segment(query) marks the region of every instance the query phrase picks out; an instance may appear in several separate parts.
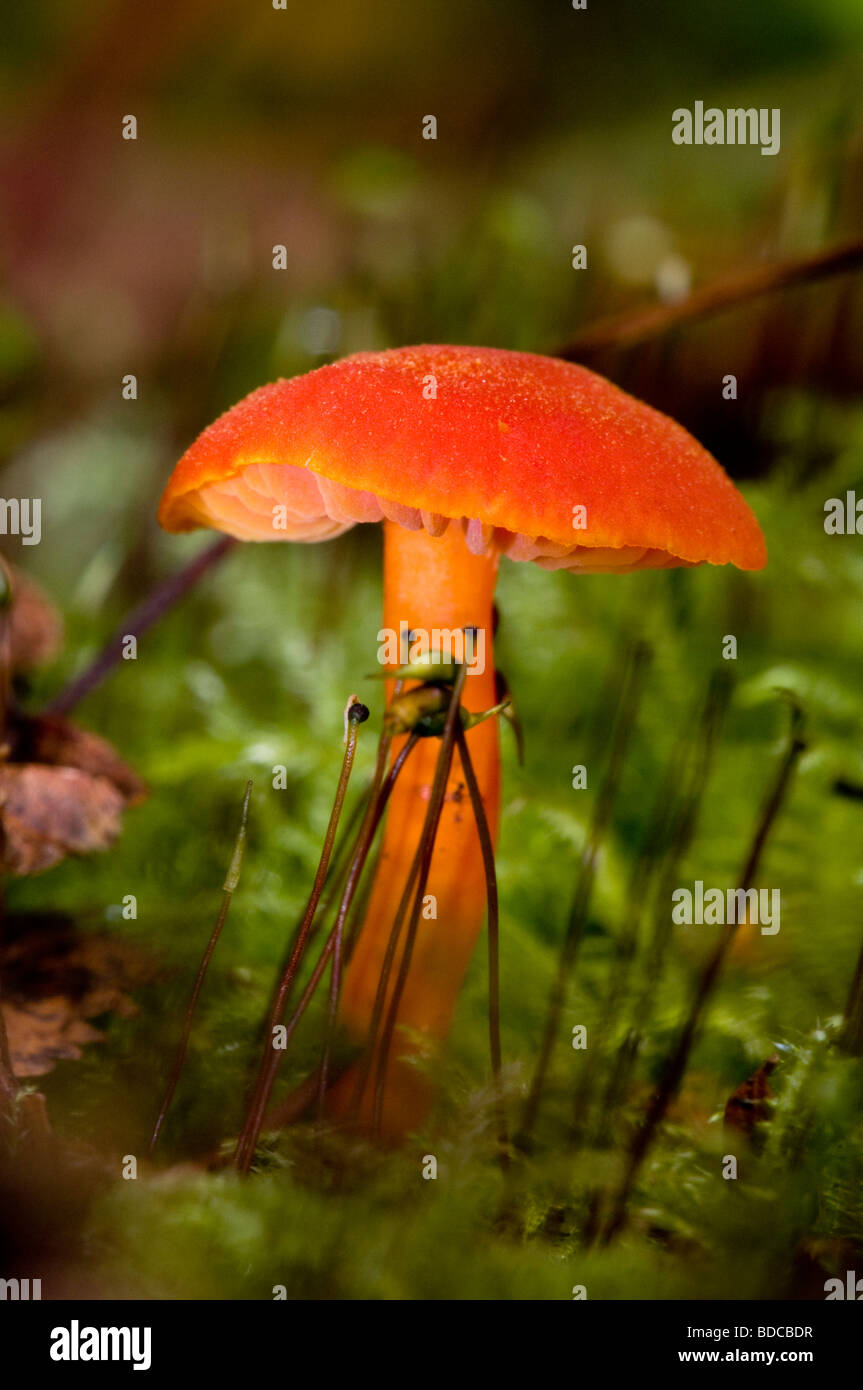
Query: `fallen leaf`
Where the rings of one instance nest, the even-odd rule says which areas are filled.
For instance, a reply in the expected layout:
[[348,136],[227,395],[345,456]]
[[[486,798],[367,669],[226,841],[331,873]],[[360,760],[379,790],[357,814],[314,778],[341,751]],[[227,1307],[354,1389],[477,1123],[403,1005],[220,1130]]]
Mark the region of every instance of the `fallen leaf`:
[[59,996],[21,1006],[5,1001],[2,1006],[5,1019],[14,1074],[20,1079],[42,1075],[51,1070],[57,1060],[81,1058],[81,1045],[101,1040],[104,1035],[76,1015],[70,1001]]
[[34,874],[51,868],[70,853],[83,854],[107,848],[119,834],[124,798],[114,785],[102,777],[92,777],[76,768],[31,764],[8,764],[0,767],[0,821],[2,825],[2,844],[0,848],[0,868],[15,876]]
[[49,925],[39,926],[26,917],[9,919],[0,958],[4,991],[2,1001],[13,1071],[19,1079],[41,1075],[51,1070],[58,1060],[80,1058],[83,1045],[103,1040],[104,1035],[87,1020],[111,1013],[131,1018],[138,1010],[128,990],[154,981],[160,973],[158,964],[136,943],[101,933],[79,933],[68,919],[47,919]]
[[148,796],[146,784],[123,760],[106,740],[58,716],[19,716],[11,720],[10,727],[14,761],[75,768],[91,776],[104,778],[122,795],[127,805],[137,805]]

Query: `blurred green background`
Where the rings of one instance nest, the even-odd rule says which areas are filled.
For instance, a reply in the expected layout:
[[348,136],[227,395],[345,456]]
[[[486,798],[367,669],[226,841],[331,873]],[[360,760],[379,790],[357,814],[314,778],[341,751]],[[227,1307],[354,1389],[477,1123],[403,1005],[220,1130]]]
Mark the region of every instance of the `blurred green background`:
[[[273,974],[311,883],[340,762],[343,703],[357,689],[380,727],[380,691],[364,680],[378,627],[380,540],[375,527],[314,548],[239,546],[75,712],[145,776],[152,791],[109,853],[6,884],[9,913],[70,913],[83,930],[106,926],[144,942],[164,968],[132,1019],[107,1021],[107,1039],[41,1081],[56,1132],[96,1153],[105,1173],[64,1234],[45,1232],[57,1288],[176,1297],[267,1297],[278,1282],[295,1298],[566,1298],[577,1281],[594,1297],[777,1297],[800,1290],[799,1262],[830,1264],[863,1235],[859,1065],[829,1048],[829,1021],[842,1013],[861,944],[863,804],[836,785],[862,789],[863,541],[823,533],[824,501],[863,485],[863,288],[849,275],[771,295],[588,363],[688,425],[741,484],[768,537],[769,569],[756,577],[713,569],[580,578],[502,563],[499,654],[526,729],[522,768],[506,732],[501,854],[503,1047],[513,1105],[528,1080],[610,731],[608,711],[627,645],[643,637],[654,655],[566,1009],[538,1153],[519,1170],[519,1233],[495,1221],[503,1193],[489,1138],[483,952],[475,960],[452,1038],[435,1136],[397,1156],[333,1149],[301,1130],[274,1144],[267,1171],[247,1185],[191,1167],[235,1130]],[[86,664],[129,608],[199,549],[204,538],[161,535],[154,508],[174,461],[202,427],[250,389],[353,351],[427,340],[553,351],[606,314],[672,299],[744,266],[806,254],[861,234],[863,223],[863,11],[855,0],[778,0],[698,6],[473,0],[471,5],[348,0],[287,12],[225,0],[63,5],[57,0],[7,15],[2,67],[0,411],[4,495],[43,497],[43,543],[3,547],[63,608],[65,652],[20,693],[34,710]],[[564,1121],[580,1058],[566,1046],[574,1022],[598,1029],[633,910],[628,878],[681,730],[693,730],[726,633],[738,636],[734,694],[682,882],[734,883],[782,749],[789,716],[778,688],[794,691],[806,712],[808,747],[759,875],[782,892],[782,930],[731,961],[675,1110],[634,1193],[632,1225],[611,1250],[585,1252],[574,1229],[548,1234],[546,1212],[562,1182],[577,1210],[603,1173],[618,1173],[624,1144],[684,1016],[708,931],[679,929],[671,941],[630,1089],[605,1144],[568,1152]],[[123,1153],[143,1154],[189,986],[213,918],[247,777],[255,779],[246,863],[165,1137],[163,1174],[111,1187]],[[788,1048],[773,1141],[747,1185],[718,1179],[724,1101],[780,1043]],[[781,108],[782,152],[672,145],[670,112],[694,103]],[[284,1072],[299,1081],[317,1054],[314,1018]],[[422,1183],[418,1154],[438,1153],[442,1179]],[[571,767],[590,765],[588,791],[572,791]],[[645,940],[624,1003],[638,1001]],[[138,922],[122,921],[118,904],[136,894]],[[273,764],[288,766],[288,790],[271,789]],[[588,270],[572,270],[573,244],[587,245]],[[137,116],[138,140],[120,138],[124,115]],[[738,376],[738,400],[722,399],[725,374]],[[422,140],[425,115],[437,116],[438,140]],[[121,398],[125,374],[137,376],[138,399]],[[287,247],[287,270],[272,269],[275,244]],[[365,738],[359,771],[371,770],[372,736]]]

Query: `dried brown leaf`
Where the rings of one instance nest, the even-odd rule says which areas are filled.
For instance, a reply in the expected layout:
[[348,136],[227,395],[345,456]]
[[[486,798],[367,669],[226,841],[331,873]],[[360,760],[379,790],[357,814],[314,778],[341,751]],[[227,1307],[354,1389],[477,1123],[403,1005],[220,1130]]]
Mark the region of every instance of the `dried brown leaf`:
[[18,1079],[41,1075],[51,1070],[58,1059],[80,1059],[82,1046],[105,1037],[88,1020],[111,1012],[126,1018],[134,1015],[138,1009],[127,991],[156,979],[159,967],[137,944],[103,934],[80,934],[64,922],[61,926],[33,927],[24,919],[10,919],[10,939],[5,942],[0,957],[4,988],[2,1007],[6,1024],[13,1070]]
[[2,827],[2,844],[0,848],[0,868],[13,875],[20,876],[41,872],[55,865],[70,853],[83,854],[107,848],[119,834],[124,800],[117,788],[104,778],[91,776],[75,768],[27,764],[0,766],[0,823]]
[[14,754],[15,761],[76,768],[92,777],[101,777],[111,783],[129,805],[136,805],[147,797],[147,785],[121,758],[109,742],[93,733],[78,727],[66,719],[54,716],[18,716],[13,724]]
[[2,1003],[14,1072],[19,1079],[41,1075],[51,1070],[57,1060],[81,1058],[81,1045],[101,1040],[103,1036],[87,1022],[77,1016],[69,1000],[57,997],[37,1001],[21,1006],[8,1002]]

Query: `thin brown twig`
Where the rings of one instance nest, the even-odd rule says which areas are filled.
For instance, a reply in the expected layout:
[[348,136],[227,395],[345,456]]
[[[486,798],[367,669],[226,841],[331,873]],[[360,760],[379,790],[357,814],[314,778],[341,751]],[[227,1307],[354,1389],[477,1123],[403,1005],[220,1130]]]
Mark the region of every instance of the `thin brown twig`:
[[688,322],[709,317],[769,293],[856,270],[863,266],[863,240],[855,239],[816,253],[735,271],[694,291],[684,300],[670,304],[652,304],[610,316],[588,325],[556,352],[558,357],[577,361],[610,348],[629,347],[657,337]]
[[139,637],[153,625],[197,583],[205,573],[216,565],[237,543],[233,537],[223,535],[213,544],[197,554],[188,564],[153,589],[146,599],[125,617],[114,633],[91,663],[68,683],[46,706],[45,712],[57,715],[68,713],[77,703],[101,684],[122,657],[126,638],[132,636]]

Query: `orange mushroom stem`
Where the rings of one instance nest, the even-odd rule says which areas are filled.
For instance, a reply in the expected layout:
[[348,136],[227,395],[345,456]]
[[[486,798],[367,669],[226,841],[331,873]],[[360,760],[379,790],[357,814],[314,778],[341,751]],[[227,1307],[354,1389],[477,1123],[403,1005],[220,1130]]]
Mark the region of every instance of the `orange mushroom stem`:
[[[429,1097],[411,1058],[448,1034],[461,985],[483,922],[486,890],[480,845],[458,756],[451,767],[409,973],[396,1016],[396,1038],[387,1064],[380,1132],[391,1139],[410,1131],[424,1119]],[[462,703],[468,711],[481,712],[495,703],[492,615],[498,556],[471,554],[461,532],[452,527],[438,539],[385,521],[383,632],[454,633],[473,626],[482,636],[483,661],[467,672]],[[368,1043],[373,1010],[391,931],[425,819],[438,753],[437,739],[423,739],[414,750],[392,792],[377,873],[361,931],[345,975],[339,1014],[347,1034],[357,1043]],[[496,720],[488,720],[469,731],[469,747],[492,836],[496,841],[500,790],[499,741]],[[333,1087],[330,1110],[335,1116],[355,1113],[359,1074],[352,1068]],[[373,1090],[370,1080],[363,1089],[358,1118],[363,1127],[371,1127]],[[390,1002],[404,943],[402,939],[394,958],[384,1007]],[[394,740],[393,757],[397,756],[404,739]]]

